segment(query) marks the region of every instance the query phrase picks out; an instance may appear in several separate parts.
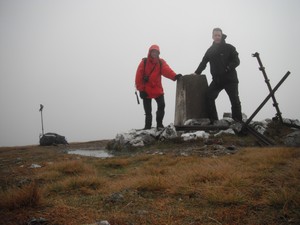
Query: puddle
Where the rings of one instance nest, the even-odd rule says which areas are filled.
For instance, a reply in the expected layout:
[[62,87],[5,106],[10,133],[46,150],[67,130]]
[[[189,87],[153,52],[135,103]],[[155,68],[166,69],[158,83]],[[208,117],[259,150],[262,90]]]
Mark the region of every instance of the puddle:
[[72,150],[68,151],[68,154],[73,154],[85,156],[101,158],[109,158],[114,156],[110,154],[105,150],[86,150],[78,149],[76,150]]

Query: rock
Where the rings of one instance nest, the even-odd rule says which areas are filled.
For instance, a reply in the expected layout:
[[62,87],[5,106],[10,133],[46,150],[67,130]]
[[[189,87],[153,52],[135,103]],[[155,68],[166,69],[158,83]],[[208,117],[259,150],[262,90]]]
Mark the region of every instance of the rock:
[[215,144],[213,146],[214,151],[215,150],[220,151],[224,151],[225,149],[225,147],[221,145]]
[[258,122],[257,121],[255,122],[251,122],[250,125],[257,131],[261,134],[264,134],[268,126],[268,121],[266,120]]
[[204,142],[205,145],[210,145],[214,144],[214,141],[213,140],[209,138],[210,139],[206,139]]
[[48,224],[48,220],[44,218],[40,217],[41,218],[33,218],[27,222],[27,225],[42,225],[46,224],[44,225]]
[[30,164],[32,165],[28,168],[40,168],[43,167],[37,164]]
[[132,130],[127,133],[125,133],[117,134],[116,139],[115,137],[115,142],[122,147],[139,147],[143,146],[147,144],[153,143],[155,140],[155,133],[154,129],[149,129],[151,130]]
[[239,122],[235,122],[235,120],[230,126],[230,127],[234,133],[239,134],[241,134],[243,129],[243,125]]
[[195,131],[197,132],[186,133],[181,135],[181,137],[182,137],[184,141],[195,140],[199,138],[201,138],[205,139],[209,138],[209,133],[208,133],[204,131]]
[[159,140],[162,141],[168,139],[172,139],[177,137],[177,132],[175,127],[171,122],[171,124],[164,128],[159,136]]
[[214,135],[215,136],[219,136],[223,134],[231,134],[235,135],[235,133],[233,129],[231,128],[230,128],[226,130],[222,130]]
[[300,126],[300,121],[296,119],[296,120],[289,119],[285,118],[283,118],[283,122],[286,124],[294,125],[299,126]]
[[135,147],[143,147],[145,145],[143,139],[143,137],[137,137],[133,139],[128,143],[132,146]]
[[185,152],[181,152],[180,155],[181,156],[186,156],[184,157],[189,156],[189,154]]
[[210,122],[211,121],[207,118],[202,118],[204,119],[189,119],[184,122],[184,125],[187,126],[191,126],[195,125],[202,126],[208,125]]
[[[204,139],[204,143],[208,145],[215,144],[215,140],[210,143],[209,136],[210,138],[210,133],[216,137],[224,134],[241,135],[247,135],[247,130],[243,128],[243,124],[235,121],[232,119],[230,114],[224,114],[224,118],[217,121],[212,125],[208,119],[190,119],[184,122],[184,125],[189,126],[199,126],[195,128],[203,127],[208,132],[201,130],[185,133],[179,131],[177,132],[173,124],[169,125],[163,129],[159,130],[155,128],[147,130],[131,130],[128,132],[117,134],[115,139],[109,142],[107,149],[116,151],[129,150],[133,148],[146,146],[154,143],[157,141],[162,141],[175,138],[179,136],[185,141],[196,140],[200,138]],[[279,129],[281,129],[281,127],[274,126],[272,119],[266,119],[262,121],[252,121],[249,125],[261,134],[264,135],[268,135],[271,137],[277,137],[280,133]],[[299,146],[299,141],[297,135],[295,136],[287,136],[284,143],[289,146]],[[294,120],[284,119],[285,124],[291,124],[297,126],[300,124],[298,120]],[[219,127],[228,127],[228,129],[219,131],[218,133],[214,132]],[[246,121],[247,116],[243,114],[243,121]],[[211,126],[213,132],[209,131]],[[284,135],[287,133],[285,131]]]
[[300,131],[295,131],[287,135],[284,139],[284,143],[286,146],[295,147],[299,147],[300,145]]
[[108,221],[104,220],[102,221],[101,221],[97,224],[102,225],[110,225],[110,223]]
[[119,193],[114,193],[111,195],[107,198],[106,198],[105,202],[110,203],[122,203],[124,200],[124,198],[123,194]]
[[106,220],[101,220],[103,221],[99,221],[95,223],[91,224],[85,224],[88,225],[110,225],[110,223]]
[[233,145],[229,146],[225,149],[232,151],[236,150],[236,147]]
[[177,137],[177,133],[174,125],[172,124],[171,124],[161,130],[158,130],[154,128],[147,130],[134,130],[134,129],[126,133],[121,133],[116,135],[116,138],[106,147],[109,149],[114,150],[118,150],[127,149],[133,147],[142,147],[146,145],[149,145],[153,143],[157,140],[163,141],[164,140],[175,138]]
[[211,139],[209,138],[207,139],[203,142],[207,145],[216,145],[214,144],[219,145],[223,145],[224,143],[224,142],[222,138],[218,139]]
[[235,121],[232,119],[221,119],[223,120],[218,120],[214,121],[214,124],[212,125],[217,126],[224,126],[224,127],[228,126]]
[[31,183],[32,180],[27,178],[23,178],[25,179],[20,180],[17,185],[19,187],[21,187],[30,183]]
[[[228,118],[233,120],[232,117],[232,113],[230,112],[224,112],[223,115],[223,119],[228,119]],[[247,120],[247,115],[243,113],[242,114],[242,120],[245,121]]]

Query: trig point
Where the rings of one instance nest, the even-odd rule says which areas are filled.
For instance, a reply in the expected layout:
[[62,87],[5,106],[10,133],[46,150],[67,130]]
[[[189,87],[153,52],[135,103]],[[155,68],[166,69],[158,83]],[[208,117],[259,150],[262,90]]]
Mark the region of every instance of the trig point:
[[207,80],[205,75],[185,75],[180,78],[177,82],[176,93],[175,116],[174,126],[183,126],[185,121],[189,119],[197,119],[208,118],[206,107],[206,93],[208,86]]

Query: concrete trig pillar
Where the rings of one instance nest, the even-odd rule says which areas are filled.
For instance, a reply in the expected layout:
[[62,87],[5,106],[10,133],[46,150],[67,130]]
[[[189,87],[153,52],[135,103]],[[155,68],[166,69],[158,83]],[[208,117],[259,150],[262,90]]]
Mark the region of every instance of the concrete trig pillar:
[[206,108],[206,93],[208,86],[207,80],[205,75],[184,75],[177,81],[176,94],[175,113],[175,117],[174,126],[183,126],[185,121],[189,119],[197,119],[208,118]]

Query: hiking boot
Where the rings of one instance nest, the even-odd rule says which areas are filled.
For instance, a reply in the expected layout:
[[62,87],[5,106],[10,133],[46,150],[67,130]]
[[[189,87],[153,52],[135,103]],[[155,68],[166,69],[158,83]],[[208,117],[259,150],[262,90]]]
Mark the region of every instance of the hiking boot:
[[157,130],[161,130],[164,129],[164,128],[163,124],[157,124]]
[[147,130],[151,129],[151,126],[147,126],[147,124],[143,129],[143,130]]
[[212,119],[210,119],[210,121],[209,125],[214,125],[216,122],[216,120]]

